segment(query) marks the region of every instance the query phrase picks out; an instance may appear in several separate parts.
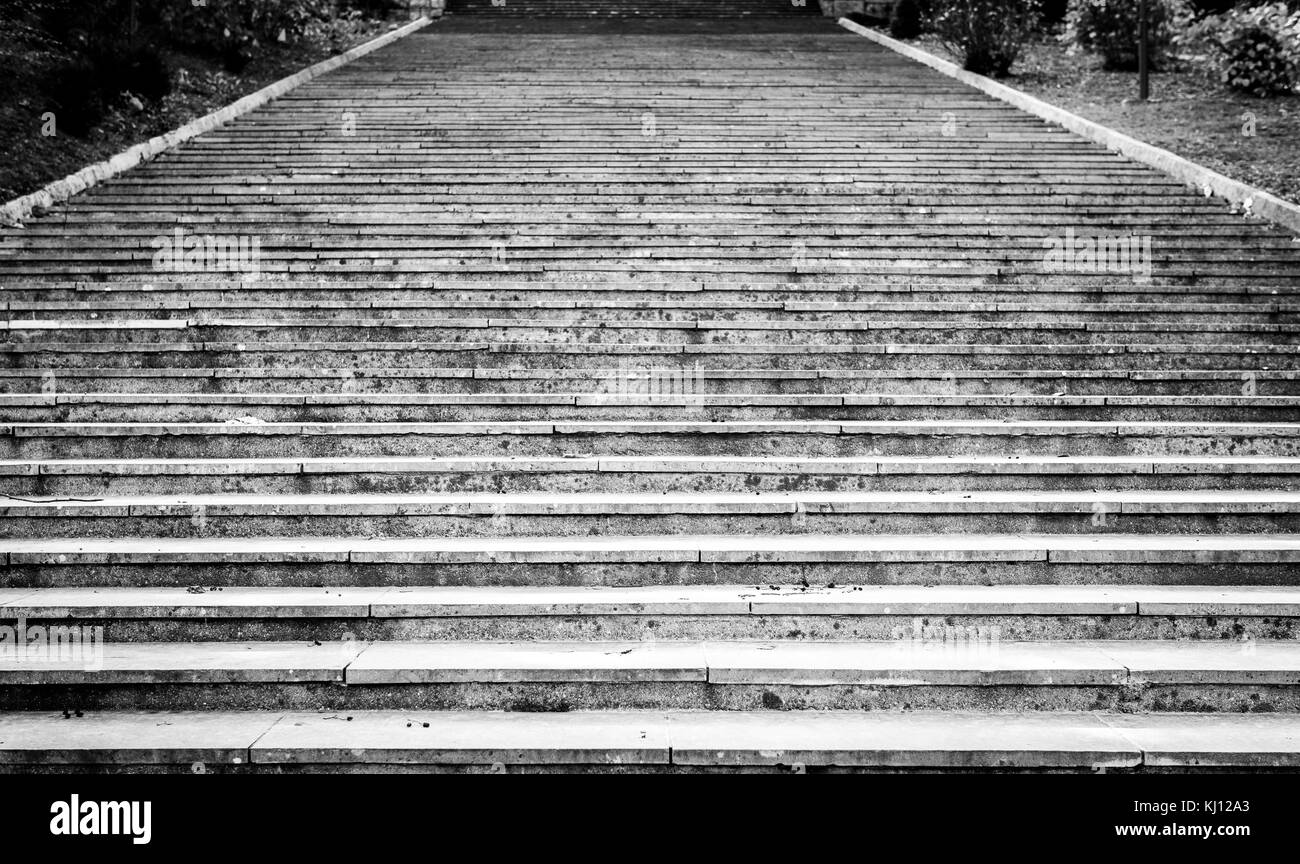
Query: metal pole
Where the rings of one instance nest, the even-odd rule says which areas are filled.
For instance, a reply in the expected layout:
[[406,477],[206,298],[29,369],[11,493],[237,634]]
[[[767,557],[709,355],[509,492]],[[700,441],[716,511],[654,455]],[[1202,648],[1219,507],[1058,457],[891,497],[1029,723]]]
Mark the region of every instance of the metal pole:
[[1139,40],[1138,51],[1139,91],[1139,100],[1146,101],[1149,97],[1148,43],[1148,35],[1147,0],[1139,0],[1139,17],[1138,36]]

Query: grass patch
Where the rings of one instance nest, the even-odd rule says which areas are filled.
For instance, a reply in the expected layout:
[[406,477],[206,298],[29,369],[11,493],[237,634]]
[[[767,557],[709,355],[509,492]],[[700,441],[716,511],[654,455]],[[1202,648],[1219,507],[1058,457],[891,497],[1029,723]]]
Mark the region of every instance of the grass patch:
[[[1158,146],[1229,177],[1263,189],[1289,201],[1300,203],[1300,95],[1259,98],[1230,90],[1185,61],[1168,70],[1150,75],[1151,101],[1144,103],[1137,100],[1137,73],[1104,71],[1099,57],[1070,52],[1054,39],[1046,36],[1026,46],[1004,84],[1147,143]],[[934,38],[924,37],[911,43],[933,54],[958,62]]]

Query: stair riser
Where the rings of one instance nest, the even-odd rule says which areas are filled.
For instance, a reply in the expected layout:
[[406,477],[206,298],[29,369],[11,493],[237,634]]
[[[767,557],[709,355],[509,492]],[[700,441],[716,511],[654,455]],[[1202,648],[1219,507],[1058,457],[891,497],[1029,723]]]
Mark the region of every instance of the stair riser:
[[756,345],[877,346],[905,343],[924,345],[1126,345],[1135,344],[1178,345],[1192,343],[1221,346],[1251,345],[1255,346],[1294,345],[1300,342],[1300,332],[1252,332],[1225,324],[1212,329],[1201,327],[1183,330],[1174,325],[1150,325],[1137,331],[1086,331],[1078,329],[1000,327],[992,323],[982,328],[959,328],[936,321],[930,329],[910,328],[849,329],[821,328],[779,329],[609,326],[573,327],[434,327],[412,326],[384,327],[331,326],[217,327],[199,325],[182,329],[25,329],[16,321],[5,335],[10,344],[39,344],[50,341],[112,347],[129,344],[138,351],[147,346],[187,343],[202,351],[199,343],[318,342],[486,342],[531,343],[537,353],[546,353],[547,346],[592,345],[615,343],[699,346],[699,350]]
[[1158,563],[1154,564],[1011,562],[998,561],[801,563],[773,564],[687,563],[662,564],[626,563],[373,564],[323,563],[213,563],[190,562],[126,564],[10,564],[7,578],[9,587],[174,587],[180,585],[229,586],[289,586],[574,585],[644,586],[670,584],[791,584],[804,577],[811,584],[971,585],[1068,584],[1254,585],[1294,585],[1296,563]]
[[1206,617],[1113,615],[940,615],[936,616],[840,615],[507,615],[386,619],[331,618],[243,618],[167,619],[122,617],[106,618],[26,619],[26,626],[103,626],[103,639],[109,642],[333,641],[351,637],[364,641],[412,640],[427,641],[595,641],[788,640],[801,641],[888,640],[911,637],[914,626],[995,629],[1002,641],[1109,640],[1300,640],[1300,620],[1288,617],[1221,616]]
[[747,535],[961,533],[1041,533],[1092,534],[1118,533],[1245,534],[1290,533],[1300,531],[1300,513],[1276,514],[1095,514],[1087,510],[1065,514],[1032,513],[930,514],[821,514],[715,515],[711,514],[538,516],[220,516],[197,510],[192,516],[139,518],[133,517],[0,517],[0,533],[32,539],[85,537],[258,538],[269,536],[453,537],[567,536],[733,534]]
[[[32,477],[0,476],[0,494],[39,499],[61,498],[101,498],[121,496],[363,494],[630,493],[718,493],[739,494],[809,492],[868,492],[1011,491],[1037,490],[1089,492],[1093,490],[1293,490],[1300,487],[1300,475],[1276,473],[1101,474],[1029,473],[991,470],[982,474],[954,473],[855,475],[765,473],[575,472],[568,474],[534,472],[393,473],[389,474],[185,475],[106,476],[49,474]],[[0,505],[19,506],[21,502],[0,500]],[[1107,492],[1096,492],[1096,500],[1107,500]]]
[[885,319],[923,322],[935,328],[998,329],[1003,326],[1037,324],[1049,327],[1069,321],[1104,326],[1123,324],[1141,325],[1153,330],[1207,330],[1217,326],[1232,328],[1247,325],[1300,325],[1300,318],[1295,311],[1279,312],[1247,303],[1221,304],[1183,311],[1167,300],[1168,310],[1147,312],[1113,309],[1075,308],[1062,302],[1055,308],[1009,308],[1002,311],[935,308],[899,300],[872,305],[858,301],[843,309],[810,310],[778,308],[789,300],[771,304],[772,308],[737,307],[736,300],[675,305],[613,307],[599,298],[538,300],[534,307],[518,301],[493,304],[486,301],[449,300],[442,304],[427,300],[387,306],[373,298],[359,299],[348,305],[336,299],[313,302],[284,297],[277,307],[267,308],[251,298],[205,305],[184,296],[165,306],[156,299],[135,304],[120,299],[59,305],[44,301],[36,308],[10,306],[8,318],[12,329],[19,331],[35,322],[61,321],[67,327],[93,322],[250,320],[267,321],[283,327],[305,326],[303,320],[339,322],[343,325],[358,318],[400,321],[421,318],[531,322],[536,320],[571,321],[579,331],[600,326],[635,327],[638,322],[685,325],[689,334],[697,321],[749,324],[784,322],[824,325],[827,330]]
[[[34,288],[4,286],[0,295],[12,303],[93,303],[100,301],[128,302],[150,306],[159,303],[193,303],[195,308],[228,304],[250,304],[267,316],[286,304],[345,303],[357,308],[396,302],[417,304],[450,315],[456,304],[471,301],[490,304],[514,303],[524,310],[538,303],[564,302],[583,309],[594,303],[687,301],[702,304],[817,303],[1047,303],[1067,307],[1072,304],[1169,303],[1166,314],[1177,314],[1179,305],[1190,303],[1234,305],[1240,315],[1261,314],[1275,301],[1294,309],[1299,293],[1286,286],[1232,288],[1228,286],[1151,286],[1142,290],[1113,283],[1102,286],[1004,285],[955,283],[932,286],[910,279],[881,284],[791,283],[784,285],[734,284],[729,287],[680,281],[674,289],[659,283],[605,283],[604,288],[575,283],[554,283],[535,287],[501,287],[500,280],[465,283],[456,290],[417,285],[404,286],[358,280],[326,283],[333,287],[294,287],[292,282],[267,283],[267,288],[239,287],[238,283],[155,283],[154,289],[139,291],[139,279],[83,283],[80,289],[57,282]],[[493,309],[491,314],[476,317],[511,317],[507,310]]]
[[988,371],[1049,370],[1275,370],[1293,368],[1298,352],[1266,348],[1236,352],[1226,345],[1207,352],[1202,346],[1210,344],[1200,340],[1148,350],[1115,342],[1066,350],[1027,350],[1014,346],[928,347],[924,350],[866,350],[869,346],[848,346],[848,350],[807,351],[784,345],[781,350],[722,350],[693,345],[667,345],[653,352],[632,345],[619,349],[573,348],[561,352],[514,345],[445,350],[420,346],[386,347],[359,346],[354,350],[322,343],[312,346],[248,344],[241,352],[232,347],[95,345],[65,343],[56,347],[9,343],[0,356],[0,368],[51,371],[57,376],[59,369],[138,368],[303,368],[356,369],[467,368],[508,369],[539,368],[607,370],[618,367],[721,370],[726,369],[811,370],[822,369],[914,371],[919,370]]
[[198,406],[171,403],[155,405],[109,405],[9,406],[4,409],[5,420],[15,423],[63,422],[70,423],[222,423],[252,416],[266,422],[336,423],[341,422],[540,422],[625,421],[629,422],[824,421],[1028,420],[1162,422],[1240,422],[1285,423],[1295,421],[1296,406],[1208,405],[980,405],[746,406],[673,406],[457,405],[315,405],[311,406],[258,404]]
[[[178,434],[165,435],[53,436],[0,436],[0,456],[6,460],[214,458],[218,459],[315,458],[354,456],[563,456],[575,454],[602,456],[772,456],[795,457],[943,456],[1080,455],[1117,456],[1300,456],[1300,436],[1080,435],[966,435],[936,436],[920,434],[680,434],[436,435],[402,434],[354,435]],[[482,489],[494,489],[505,478],[493,479]],[[5,483],[35,482],[7,477]],[[68,482],[50,475],[43,482]],[[664,482],[687,479],[669,475]],[[530,483],[526,476],[514,482]]]
[[[422,260],[394,252],[395,258],[375,260],[352,258],[362,263],[318,263],[315,274],[334,280],[370,276],[379,270],[390,276],[403,275],[411,279],[498,281],[504,279],[552,277],[555,272],[573,273],[573,282],[603,275],[647,281],[666,278],[694,279],[702,275],[731,280],[772,281],[804,276],[816,281],[861,278],[879,280],[893,275],[902,278],[934,280],[935,263],[925,257],[876,259],[868,257],[846,258],[827,266],[813,266],[797,269],[789,265],[789,255],[718,258],[710,257],[640,258],[600,268],[596,254],[578,257],[533,257],[521,263],[499,264],[487,257],[477,262],[435,257]],[[1233,268],[1198,262],[1189,262],[1157,270],[1146,283],[1159,288],[1180,287],[1235,278],[1249,278],[1249,286],[1286,291],[1300,275],[1296,270],[1269,266]],[[54,264],[0,266],[0,278],[7,280],[45,279],[88,282],[139,281],[147,272],[139,263],[62,265]],[[1004,276],[1006,284],[1052,284],[1035,262],[1022,262],[1020,270]],[[288,279],[304,262],[263,262],[258,274],[274,279]],[[998,259],[982,264],[978,261],[961,269],[977,280],[987,280],[997,275]],[[1113,278],[1096,277],[1096,281],[1058,280],[1057,285],[1083,285],[1099,289],[1116,284]],[[445,202],[431,202],[428,206],[439,206]],[[231,270],[222,275],[237,277]],[[483,206],[499,206],[490,201]]]
[[648,682],[627,684],[583,683],[470,683],[344,686],[337,684],[244,684],[8,685],[0,691],[0,710],[190,710],[339,710],[343,709],[564,711],[609,709],[766,711],[770,710],[1166,711],[1233,712],[1300,710],[1300,685],[1226,685],[1078,686],[1044,685],[828,686],[711,684],[696,682]]
[[[789,763],[767,766],[590,764],[568,763],[557,765],[493,762],[466,764],[462,762],[387,762],[382,759],[369,762],[318,763],[304,760],[286,764],[204,764],[204,774],[239,776],[254,775],[294,776],[309,775],[489,775],[510,774],[533,775],[785,775],[796,774],[819,775],[985,775],[992,769],[985,767],[949,768],[937,766],[893,767],[822,765],[801,763],[796,767]],[[165,764],[124,762],[108,764],[0,764],[0,776],[49,776],[190,775],[194,773],[194,761],[184,761],[188,754],[181,754],[179,762]],[[1255,766],[1176,768],[1138,765],[1129,767],[1106,767],[1106,774],[1182,775],[1189,774],[1294,774],[1295,768]],[[1022,775],[1097,774],[1099,769],[1093,765],[1048,767],[1043,765],[1022,767],[996,766],[997,773]],[[812,753],[810,759],[839,758],[838,754]]]
[[[289,393],[616,393],[620,388],[632,393],[655,386],[668,393],[689,376],[690,387],[699,394],[817,394],[870,393],[948,395],[1157,395],[1240,396],[1249,383],[1246,373],[1208,380],[1128,379],[1124,371],[1089,378],[992,376],[982,378],[942,377],[734,379],[695,378],[693,372],[661,371],[662,384],[648,384],[644,378],[624,379],[605,376],[558,376],[549,379],[368,377],[364,375],[316,377],[151,377],[143,370],[136,376],[54,375],[56,393],[218,393],[222,394]],[[49,375],[0,376],[0,393],[47,393]],[[1300,380],[1271,380],[1261,371],[1253,383],[1256,396],[1300,396]]]
[[[319,261],[311,274],[334,281],[372,281],[378,271],[386,280],[509,281],[540,281],[558,278],[573,282],[628,280],[646,282],[677,280],[775,282],[799,281],[853,283],[860,280],[941,283],[948,277],[956,284],[1081,286],[1100,290],[1120,284],[1128,294],[1173,288],[1187,289],[1204,281],[1228,283],[1226,288],[1193,288],[1207,294],[1234,293],[1233,279],[1242,280],[1236,290],[1292,290],[1298,274],[1294,265],[1229,265],[1195,261],[1156,266],[1149,279],[1136,280],[1112,274],[1056,276],[1044,273],[1040,259],[1015,262],[1017,269],[1000,269],[1000,258],[972,262],[945,274],[929,257],[867,256],[819,261],[810,257],[808,266],[795,268],[789,254],[740,253],[723,259],[683,247],[680,256],[640,257],[606,264],[597,253],[580,256],[544,256],[496,262],[486,253],[477,258],[441,256],[420,259],[395,250],[390,257],[351,256],[346,263]],[[138,282],[158,274],[171,279],[175,274],[150,270],[147,261],[30,264],[0,261],[0,276],[6,281]],[[261,261],[256,276],[273,281],[287,281],[309,261]],[[672,198],[647,205],[699,209],[703,203]],[[214,277],[235,280],[251,270],[204,273],[204,281]],[[496,211],[515,202],[479,200],[473,206]],[[423,202],[418,208],[461,206],[468,202],[448,200]],[[975,203],[957,218],[972,218],[985,212],[988,205]],[[565,212],[582,203],[569,200],[550,202]],[[226,215],[215,209],[201,216],[206,222]],[[250,213],[248,227],[255,230],[259,214]],[[1073,218],[1067,209],[1048,221]],[[778,202],[791,206],[806,206],[804,202]],[[623,205],[640,195],[626,195]]]

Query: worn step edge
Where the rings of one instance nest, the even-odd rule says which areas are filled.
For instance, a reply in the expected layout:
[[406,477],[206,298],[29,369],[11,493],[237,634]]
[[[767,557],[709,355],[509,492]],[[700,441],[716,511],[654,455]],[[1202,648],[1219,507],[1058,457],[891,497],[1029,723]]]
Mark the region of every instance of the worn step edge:
[[192,619],[411,618],[659,615],[721,616],[744,615],[887,615],[1177,616],[1300,617],[1300,588],[1264,586],[1070,585],[837,586],[761,585],[636,587],[475,587],[445,586],[400,588],[374,587],[304,588],[291,587],[165,588],[0,588],[0,617],[11,619]]
[[[1037,456],[1033,455],[805,457],[761,456],[599,456],[574,454],[560,457],[428,457],[406,456],[363,457],[166,459],[0,460],[0,477],[65,476],[157,476],[161,477],[242,475],[534,473],[807,474],[854,476],[909,474],[1189,474],[1254,473],[1283,474],[1300,473],[1300,457],[1264,456]],[[28,504],[95,504],[103,507],[165,504],[158,496],[123,496],[119,501],[105,497],[91,501],[21,500]],[[240,503],[239,497],[215,498],[204,495],[205,502],[188,495],[176,505]],[[838,499],[834,492],[794,493],[797,501]],[[1095,492],[1138,501],[1159,493]],[[465,502],[465,498],[422,497],[422,501]],[[771,494],[749,496],[746,500],[771,502],[778,499]],[[851,492],[852,500],[873,501],[871,493]],[[410,501],[414,498],[381,497],[370,503]],[[982,493],[971,500],[1001,500],[1005,496]],[[479,501],[508,504],[512,498],[497,496]],[[519,505],[544,499],[534,496],[514,499]],[[1025,492],[1026,498],[1044,499],[1044,491]],[[262,499],[258,500],[295,502],[284,496]],[[1192,493],[1200,497],[1182,500],[1212,500],[1203,493]],[[673,499],[660,496],[653,499],[668,505]],[[585,500],[580,497],[565,497],[573,504]],[[943,494],[924,500],[945,501]],[[912,496],[905,494],[892,500],[904,501]],[[1078,492],[1064,493],[1080,501]]]
[[70,719],[57,712],[0,712],[0,765],[173,766],[182,769],[260,765],[367,765],[530,766],[752,767],[835,766],[980,769],[1188,767],[1295,767],[1300,765],[1300,714],[1242,715],[1066,713],[874,712],[635,712],[575,711],[555,714],[469,711],[353,711],[341,713],[278,712],[92,712]]
[[1294,686],[1300,683],[1300,642],[1265,640],[1113,640],[1001,641],[993,630],[958,639],[908,638],[874,641],[448,641],[106,642],[95,638],[55,646],[30,643],[0,651],[0,685],[150,685],[327,683],[360,687],[378,685],[551,683],[626,684],[689,682],[717,685],[872,686],[876,687],[955,686],[1106,687],[1161,685],[1255,685]]
[[464,538],[394,538],[376,539],[296,537],[211,539],[137,538],[0,539],[0,561],[11,566],[54,566],[120,564],[146,565],[168,563],[239,565],[259,563],[441,564],[482,563],[486,564],[673,563],[755,564],[833,562],[1037,562],[1053,564],[1271,564],[1300,562],[1300,534],[1241,535],[1025,534],[904,535],[780,535],[756,537],[732,535]]
[[719,434],[909,435],[918,436],[968,435],[1014,436],[1018,435],[1157,436],[1300,437],[1300,423],[1272,423],[1194,422],[1026,420],[799,421],[727,421],[705,422],[657,421],[609,421],[557,422],[535,421],[417,422],[275,422],[250,418],[239,421],[209,422],[6,423],[0,427],[0,433],[22,438],[99,436],[326,435],[523,435],[610,434],[614,435]]
[[447,516],[489,518],[498,516],[531,515],[559,517],[719,515],[953,514],[1098,514],[1118,518],[1124,515],[1229,514],[1254,515],[1300,513],[1300,492],[1273,490],[1113,490],[1085,492],[1048,490],[907,492],[891,491],[730,494],[724,493],[675,493],[653,494],[632,492],[411,494],[347,494],[287,495],[268,494],[106,497],[100,500],[32,499],[0,493],[0,518],[150,518],[295,517],[320,516],[341,518]]

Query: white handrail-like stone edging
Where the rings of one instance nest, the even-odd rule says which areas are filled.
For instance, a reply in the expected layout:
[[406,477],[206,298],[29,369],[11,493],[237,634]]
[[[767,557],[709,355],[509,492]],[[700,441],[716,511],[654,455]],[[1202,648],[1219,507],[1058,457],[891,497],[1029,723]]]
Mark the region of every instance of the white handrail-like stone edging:
[[0,208],[0,225],[18,226],[38,208],[48,208],[96,184],[126,171],[184,142],[218,127],[261,106],[316,77],[398,40],[430,23],[430,18],[422,17],[344,52],[315,64],[295,74],[279,80],[226,106],[171,131],[134,146],[111,158],[86,167],[37,191],[10,201]]
[[978,74],[963,69],[955,64],[841,17],[838,22],[840,26],[1027,112],[1065,128],[1134,160],[1155,168],[1194,187],[1203,194],[1212,194],[1241,207],[1247,213],[1300,232],[1300,207],[1260,189],[1232,179],[1161,148],[1146,143],[1084,118]]

